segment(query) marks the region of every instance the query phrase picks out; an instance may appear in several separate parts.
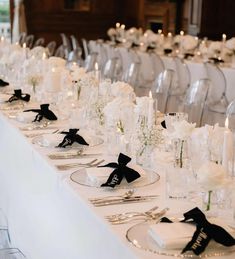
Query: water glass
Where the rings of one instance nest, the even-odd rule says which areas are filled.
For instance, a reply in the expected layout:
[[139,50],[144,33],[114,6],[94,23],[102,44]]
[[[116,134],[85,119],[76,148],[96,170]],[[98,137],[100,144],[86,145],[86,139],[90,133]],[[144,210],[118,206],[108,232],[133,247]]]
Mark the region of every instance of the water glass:
[[165,114],[165,119],[166,127],[168,131],[172,131],[174,130],[173,123],[176,122],[183,121],[183,120],[187,121],[188,119],[188,115],[187,113],[177,112],[175,113],[169,113]]

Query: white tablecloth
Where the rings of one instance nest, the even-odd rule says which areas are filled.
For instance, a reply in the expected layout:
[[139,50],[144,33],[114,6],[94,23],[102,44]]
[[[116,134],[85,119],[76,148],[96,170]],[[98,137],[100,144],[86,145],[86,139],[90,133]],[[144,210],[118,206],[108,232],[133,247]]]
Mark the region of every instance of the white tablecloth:
[[[107,195],[108,191],[79,185],[71,181],[69,176],[72,171],[67,173],[59,171],[55,168],[52,161],[47,158],[47,149],[32,145],[30,139],[26,138],[16,126],[21,124],[10,120],[4,116],[0,115],[0,194],[0,207],[6,212],[9,223],[9,230],[13,245],[23,251],[29,259],[129,259],[140,258],[159,259],[172,257],[153,254],[134,247],[126,240],[125,236],[127,229],[134,224],[112,226],[104,219],[104,215],[127,211],[144,211],[156,205],[161,208],[168,206],[172,212],[183,212],[192,208],[195,204],[172,200],[165,200],[164,179],[163,168],[159,165],[154,165],[161,176],[160,182],[138,189],[138,194],[162,194],[157,200],[138,204],[119,205],[99,208],[95,208],[88,202],[88,198]],[[120,189],[114,193],[124,193]],[[234,254],[224,258],[234,258]]]

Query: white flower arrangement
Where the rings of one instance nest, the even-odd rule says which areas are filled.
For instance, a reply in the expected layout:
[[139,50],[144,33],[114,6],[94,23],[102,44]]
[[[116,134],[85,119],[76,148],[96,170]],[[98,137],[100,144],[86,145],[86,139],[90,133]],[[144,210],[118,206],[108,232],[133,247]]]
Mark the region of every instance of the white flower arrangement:
[[175,139],[186,140],[189,138],[196,126],[196,123],[190,123],[184,120],[180,121],[176,121],[172,123],[173,129],[174,127],[173,131],[169,132],[167,130],[166,135],[169,137],[173,140]]
[[187,35],[183,36],[182,42],[182,46],[184,50],[188,51],[193,50],[197,47],[198,43],[198,40],[194,37],[190,35]]
[[31,74],[33,75],[29,75],[27,79],[28,84],[32,86],[33,87],[33,91],[35,94],[36,90],[36,86],[38,86],[42,81],[42,76],[37,74]]
[[206,209],[207,211],[210,210],[211,202],[211,198],[212,192],[224,187],[228,185],[230,183],[229,182],[226,176],[226,172],[223,166],[210,161],[208,161],[202,165],[197,171],[197,181],[201,188],[205,190],[208,194]]

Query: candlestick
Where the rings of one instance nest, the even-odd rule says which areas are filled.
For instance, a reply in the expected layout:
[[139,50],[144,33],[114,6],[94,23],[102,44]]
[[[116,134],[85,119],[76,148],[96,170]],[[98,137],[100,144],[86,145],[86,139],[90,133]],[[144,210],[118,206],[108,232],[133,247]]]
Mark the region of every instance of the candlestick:
[[231,175],[231,174],[233,170],[233,137],[232,133],[228,127],[229,125],[228,116],[225,121],[224,141],[223,144],[222,162],[223,167],[226,169],[227,173]]
[[224,43],[226,40],[226,36],[227,38],[226,34],[222,34],[222,42]]
[[182,29],[180,32],[181,37],[182,36],[184,36],[184,31]]
[[120,23],[118,21],[116,24],[116,28],[119,28],[120,27]]
[[23,53],[26,60],[27,58],[27,48],[26,43],[23,43]]
[[151,129],[153,125],[154,108],[154,101],[152,97],[152,93],[153,92],[149,91],[149,97],[148,112],[148,128]]
[[95,74],[94,72],[96,80],[99,82],[100,78],[100,73],[98,64],[96,61],[95,66],[95,72],[94,70]]
[[53,92],[59,92],[61,89],[61,72],[57,69],[53,67],[49,73],[48,72],[47,79],[47,87],[48,91]]
[[162,29],[158,29],[158,34],[161,34],[162,33]]

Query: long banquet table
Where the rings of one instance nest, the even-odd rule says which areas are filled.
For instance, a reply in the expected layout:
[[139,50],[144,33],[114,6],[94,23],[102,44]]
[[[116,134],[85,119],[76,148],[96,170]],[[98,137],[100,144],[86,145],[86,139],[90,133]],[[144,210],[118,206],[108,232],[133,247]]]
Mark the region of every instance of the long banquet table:
[[[126,230],[136,223],[112,226],[103,217],[110,214],[128,211],[144,211],[156,205],[162,208],[168,206],[171,212],[184,212],[196,205],[190,202],[165,199],[164,170],[166,164],[154,161],[154,168],[161,176],[160,180],[154,184],[135,190],[140,194],[160,194],[159,198],[154,201],[134,204],[111,206],[96,208],[88,202],[88,198],[109,195],[110,191],[78,185],[70,180],[70,175],[73,170],[66,172],[57,171],[54,161],[47,159],[48,149],[33,145],[30,138],[26,138],[18,128],[23,124],[10,119],[2,113],[0,117],[0,165],[0,206],[5,212],[8,218],[9,230],[13,246],[21,249],[29,259],[92,259],[96,258],[103,259],[131,259],[138,258],[159,259],[172,257],[155,254],[136,248],[126,240]],[[98,152],[106,147],[97,147],[90,152]],[[123,190],[116,190],[114,194],[123,193]],[[223,258],[234,258],[234,254]]]

